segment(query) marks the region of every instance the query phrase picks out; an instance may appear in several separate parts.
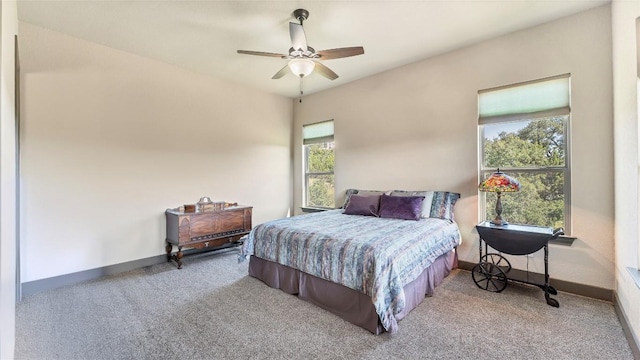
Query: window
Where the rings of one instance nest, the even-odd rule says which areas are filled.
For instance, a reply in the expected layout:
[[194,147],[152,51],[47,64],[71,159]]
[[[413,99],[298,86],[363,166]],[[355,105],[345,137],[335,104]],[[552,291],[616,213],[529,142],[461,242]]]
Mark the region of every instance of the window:
[[[522,188],[518,193],[502,194],[503,218],[512,223],[528,224],[554,227],[563,227],[566,234],[570,234],[570,162],[569,145],[570,103],[570,74],[514,85],[479,91],[480,176],[482,180],[498,169],[519,180]],[[491,218],[495,211],[495,195],[491,193],[480,193],[481,212],[484,218]]]
[[331,208],[335,208],[334,165],[334,127],[333,120],[322,122],[303,126],[303,140],[305,179],[304,186],[304,206],[308,207]]

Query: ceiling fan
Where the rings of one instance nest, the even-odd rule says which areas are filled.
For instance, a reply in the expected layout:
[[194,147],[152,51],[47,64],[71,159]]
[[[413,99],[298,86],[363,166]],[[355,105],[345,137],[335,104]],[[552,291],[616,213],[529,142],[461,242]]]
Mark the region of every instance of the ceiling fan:
[[292,46],[287,55],[283,54],[265,52],[242,50],[237,50],[238,53],[243,54],[273,57],[278,57],[284,59],[289,59],[289,63],[275,74],[271,79],[280,79],[290,71],[301,78],[310,75],[314,70],[320,75],[331,80],[337,79],[338,75],[333,71],[318,61],[342,58],[364,54],[364,48],[360,46],[356,47],[348,47],[317,51],[307,44],[306,38],[303,27],[303,23],[309,16],[309,12],[304,9],[298,9],[293,12],[293,15],[300,23],[289,22],[289,28]]

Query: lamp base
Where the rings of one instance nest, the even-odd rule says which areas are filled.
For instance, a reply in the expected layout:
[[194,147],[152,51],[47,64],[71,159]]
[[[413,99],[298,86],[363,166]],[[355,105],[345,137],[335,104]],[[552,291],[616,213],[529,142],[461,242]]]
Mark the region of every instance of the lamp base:
[[503,210],[501,202],[501,192],[497,190],[497,198],[495,210],[496,214],[496,217],[490,222],[492,225],[499,226],[504,226],[509,225],[507,224],[509,223],[502,219],[501,215]]
[[501,219],[495,219],[491,221],[490,220],[490,224],[497,226],[505,226],[510,224],[506,221]]

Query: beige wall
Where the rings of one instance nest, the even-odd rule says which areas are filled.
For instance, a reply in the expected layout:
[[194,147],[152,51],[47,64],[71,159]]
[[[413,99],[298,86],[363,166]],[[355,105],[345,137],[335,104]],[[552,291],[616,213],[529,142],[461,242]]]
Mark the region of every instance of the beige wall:
[[640,77],[638,70],[640,61],[636,47],[637,41],[636,20],[640,15],[640,0],[624,1],[614,0],[612,4],[613,36],[613,66],[614,105],[615,151],[615,175],[616,263],[615,273],[617,298],[635,337],[636,342],[640,347],[640,288],[633,280],[628,269],[637,272],[640,265],[640,246],[638,232],[638,222],[639,214],[638,207],[639,197],[638,188],[640,184],[638,175],[640,170],[638,154],[639,149],[638,116],[638,93],[637,88]]
[[[461,192],[462,198],[456,207],[456,218],[460,226],[464,241],[459,252],[460,260],[478,262],[477,237],[473,227],[478,221],[478,177],[477,90],[567,73],[572,73],[572,189],[573,235],[578,238],[571,247],[552,245],[550,252],[550,273],[554,278],[609,289],[614,287],[613,190],[613,168],[611,34],[610,7],[605,6],[590,11],[515,33],[367,78],[330,90],[305,97],[302,103],[294,103],[294,205],[298,211],[302,200],[301,125],[327,119],[335,119],[336,159],[336,190],[339,204],[347,188],[427,190],[445,190]],[[544,271],[541,251],[529,260],[528,268],[533,271]],[[527,268],[526,257],[515,257],[512,262],[516,268]],[[366,61],[366,55],[350,61]]]
[[173,66],[60,34],[21,22],[22,50],[22,244],[22,279],[26,282],[164,254],[165,224],[164,209],[197,202],[201,196],[254,206],[254,224],[285,216],[291,204],[291,134],[292,100],[257,91],[177,68]]
[[17,6],[15,1],[1,1],[0,6],[0,150],[0,359],[13,359],[15,339],[16,261],[17,248],[16,243],[16,165],[15,90],[14,36],[18,33]]

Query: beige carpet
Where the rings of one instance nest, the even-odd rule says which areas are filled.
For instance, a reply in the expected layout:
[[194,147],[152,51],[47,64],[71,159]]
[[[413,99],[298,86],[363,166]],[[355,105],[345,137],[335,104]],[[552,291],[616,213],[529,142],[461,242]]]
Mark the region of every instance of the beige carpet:
[[183,269],[177,270],[174,264],[160,264],[97,280],[27,296],[17,307],[16,359],[329,359],[634,359],[612,304],[564,293],[554,296],[561,303],[558,309],[546,305],[543,292],[539,288],[510,284],[502,294],[478,290],[467,271],[456,270],[437,288],[434,296],[427,299],[399,323],[399,333],[376,336],[298,298],[270,288],[247,274],[247,262],[238,264],[236,251],[199,255],[185,258]]

